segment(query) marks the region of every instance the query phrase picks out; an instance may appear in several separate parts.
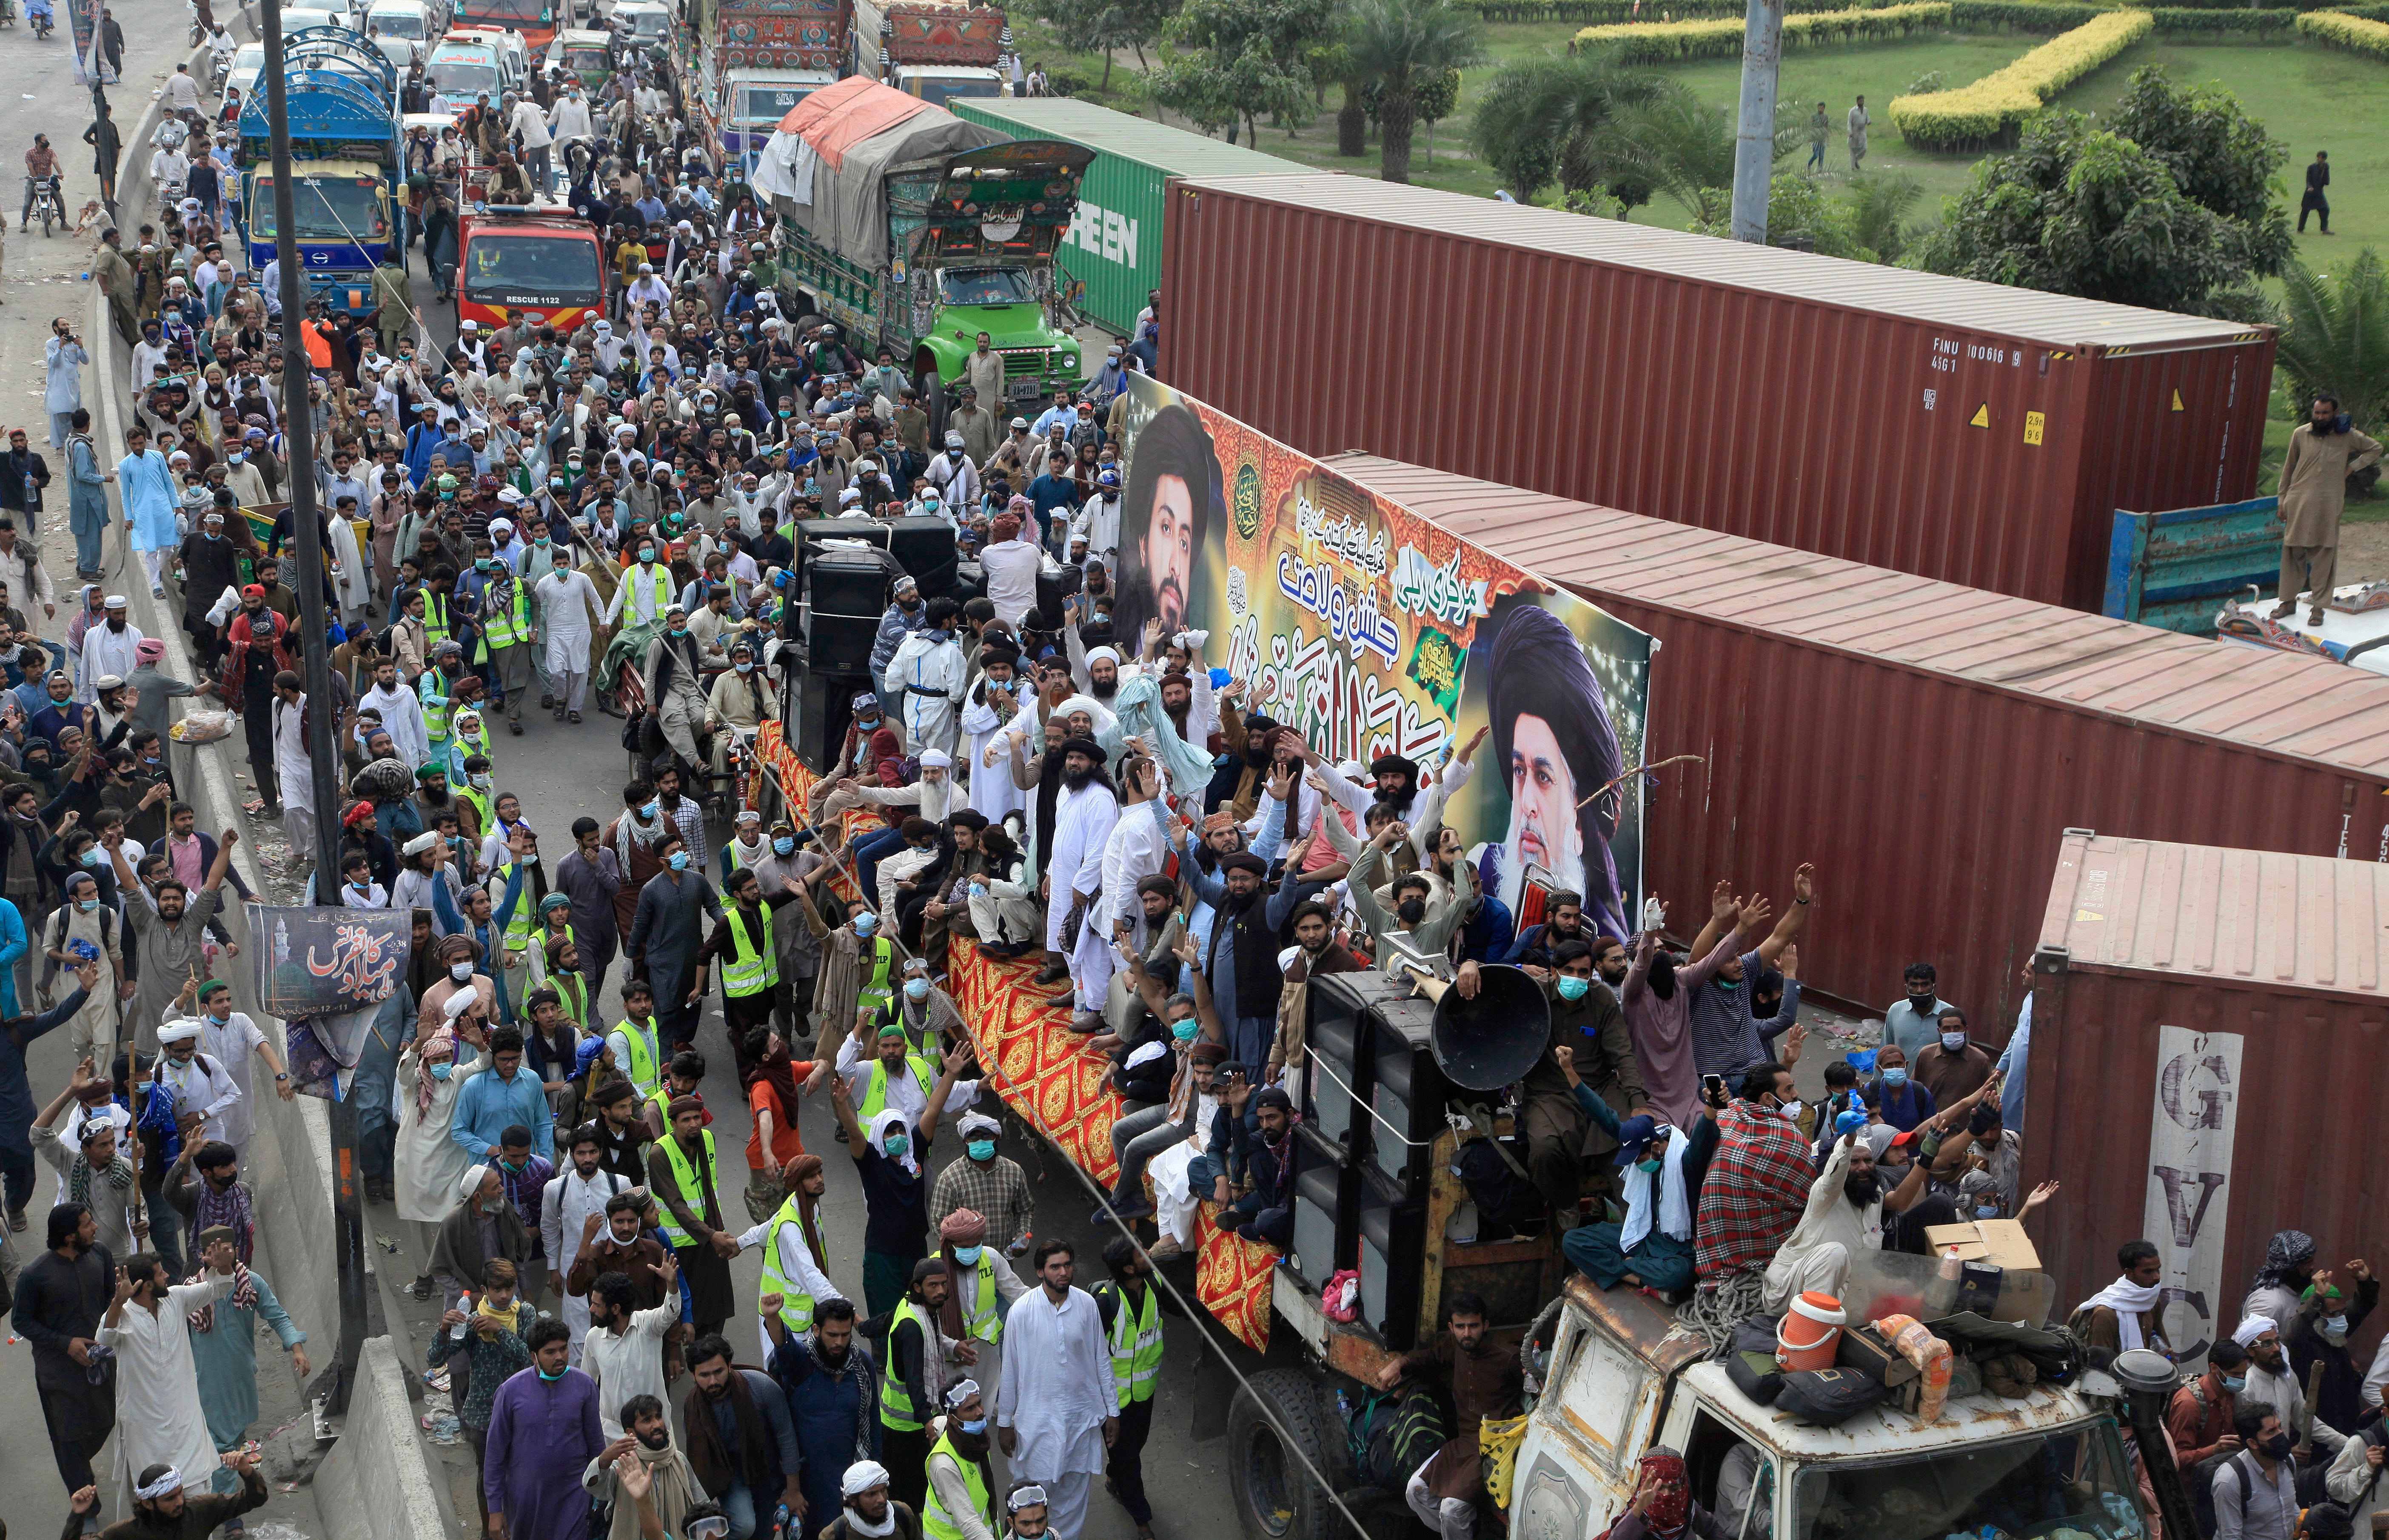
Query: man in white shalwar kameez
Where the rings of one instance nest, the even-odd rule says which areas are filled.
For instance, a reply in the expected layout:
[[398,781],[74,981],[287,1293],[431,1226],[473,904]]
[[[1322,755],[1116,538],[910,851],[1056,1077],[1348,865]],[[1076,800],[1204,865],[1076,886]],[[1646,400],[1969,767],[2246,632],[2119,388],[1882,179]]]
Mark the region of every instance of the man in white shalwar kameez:
[[[1033,692],[1029,682],[1010,677],[1017,651],[1008,647],[990,647],[982,650],[982,670],[992,670],[999,662],[1005,678],[1000,682],[991,672],[984,673],[969,688],[960,716],[960,728],[967,739],[970,805],[994,824],[1024,805],[1023,792],[1013,782],[1009,765],[1010,745],[1004,730],[1011,723],[1028,719]],[[992,766],[986,758],[991,744],[999,750]],[[1009,702],[1000,710],[998,701]]]
[[298,686],[296,674],[286,671],[275,677],[275,701],[272,708],[272,737],[286,835],[292,856],[302,866],[311,866],[314,841],[313,774],[304,728],[307,699]]
[[120,1522],[132,1517],[136,1473],[154,1463],[175,1466],[187,1492],[206,1493],[221,1462],[209,1431],[200,1399],[187,1319],[190,1313],[213,1304],[233,1291],[236,1277],[209,1273],[201,1283],[170,1286],[164,1262],[155,1260],[151,1277],[120,1281],[96,1339],[116,1354],[117,1444],[112,1491],[115,1516]]
[[359,710],[370,709],[378,712],[383,730],[390,735],[395,751],[411,772],[429,761],[429,738],[417,694],[399,684],[395,661],[385,661],[377,664],[374,686],[359,699]]
[[1090,918],[1072,958],[1080,1009],[1102,1012],[1108,1002],[1115,956],[1111,942],[1124,932],[1141,952],[1146,942],[1143,900],[1137,885],[1144,878],[1160,874],[1174,841],[1168,822],[1167,775],[1157,761],[1140,756],[1124,762],[1118,816],[1106,838],[1102,866],[1100,922]]
[[126,619],[126,598],[119,594],[104,598],[104,619],[85,629],[80,654],[74,699],[87,704],[96,699],[102,678],[113,677],[121,684],[140,665],[134,650],[145,635]]
[[[1098,778],[1105,752],[1091,739],[1072,738],[1064,741],[1065,780],[1057,797],[1054,823],[1054,850],[1044,853],[1043,869],[1049,879],[1047,949],[1069,957],[1074,985],[1074,1010],[1081,1016],[1101,1011],[1110,978],[1109,943],[1098,901],[1108,839],[1120,815],[1118,800],[1107,780]],[[1069,924],[1073,911],[1083,906],[1086,924],[1075,930]],[[1091,992],[1087,982],[1090,969],[1101,972]]]
[[575,1262],[590,1215],[599,1216],[599,1229],[604,1228],[604,1205],[609,1198],[633,1186],[627,1178],[601,1168],[601,1149],[594,1123],[585,1123],[570,1136],[568,1164],[544,1186],[541,1213],[542,1250],[548,1260],[550,1291],[561,1301],[559,1313],[572,1331],[572,1362],[577,1367],[590,1323],[588,1298],[566,1293],[562,1283]]
[[1003,1347],[1007,1367],[995,1401],[997,1434],[1014,1481],[1034,1481],[1047,1489],[1050,1534],[1054,1540],[1081,1540],[1092,1482],[1102,1470],[1117,1429],[1118,1405],[1099,1309],[1091,1295],[1072,1286],[1076,1257],[1067,1242],[1054,1238],[1039,1246],[1036,1267],[1041,1287],[1017,1300],[1006,1318]]
[[602,621],[606,609],[588,575],[570,566],[567,558],[553,562],[550,571],[533,584],[532,597],[540,628],[546,676],[556,699],[555,710],[577,719],[585,700],[591,665],[591,645],[594,624]]

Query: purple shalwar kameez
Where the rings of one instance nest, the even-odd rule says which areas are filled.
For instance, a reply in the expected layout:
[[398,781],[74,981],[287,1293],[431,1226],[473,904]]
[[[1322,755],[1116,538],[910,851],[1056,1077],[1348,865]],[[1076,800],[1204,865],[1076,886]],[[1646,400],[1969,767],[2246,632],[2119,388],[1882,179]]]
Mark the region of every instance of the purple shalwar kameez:
[[483,1479],[490,1511],[504,1513],[509,1540],[586,1540],[591,1499],[581,1484],[582,1472],[606,1445],[599,1420],[595,1381],[577,1368],[552,1381],[543,1380],[535,1365],[514,1374],[501,1386],[493,1401],[487,1432]]

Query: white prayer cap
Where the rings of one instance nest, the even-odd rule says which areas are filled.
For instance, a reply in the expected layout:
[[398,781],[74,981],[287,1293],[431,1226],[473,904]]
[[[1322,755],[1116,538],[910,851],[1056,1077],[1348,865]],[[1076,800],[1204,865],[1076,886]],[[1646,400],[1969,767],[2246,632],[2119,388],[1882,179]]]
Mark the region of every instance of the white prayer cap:
[[498,518],[491,520],[488,527],[492,533],[502,531],[508,533],[513,533],[515,526],[510,520],[503,518]]
[[103,608],[109,610],[122,609],[127,607],[127,600],[122,595],[111,595],[105,597]]
[[428,830],[406,841],[401,853],[407,855],[419,853],[430,850],[441,837],[435,831]]
[[952,764],[951,756],[942,751],[932,748],[925,750],[919,755],[919,765],[924,768],[950,768]]
[[[2232,1333],[2234,1341],[2244,1348],[2267,1333],[2278,1332],[2278,1323],[2271,1318],[2264,1315],[2252,1315],[2243,1318]],[[161,1030],[160,1040],[165,1040]]]
[[466,333],[473,333],[479,331],[479,325],[477,321],[470,319],[466,319],[460,323],[460,331]]
[[862,1460],[849,1466],[842,1480],[842,1495],[851,1497],[890,1484],[890,1477],[886,1468],[876,1461]]
[[201,1033],[202,1024],[198,1019],[185,1018],[162,1023],[158,1029],[157,1037],[161,1046],[197,1039]]
[[492,1168],[486,1164],[477,1164],[469,1169],[460,1181],[459,1199],[469,1199],[479,1190]]
[[1108,661],[1118,667],[1120,661],[1117,650],[1107,645],[1087,650],[1085,661],[1090,669],[1099,661]]
[[472,987],[459,989],[450,995],[443,1006],[443,1013],[446,1020],[452,1022],[460,1019],[474,1002],[477,992]]
[[126,683],[123,677],[111,673],[101,676],[95,681],[95,689],[101,692],[121,687]]

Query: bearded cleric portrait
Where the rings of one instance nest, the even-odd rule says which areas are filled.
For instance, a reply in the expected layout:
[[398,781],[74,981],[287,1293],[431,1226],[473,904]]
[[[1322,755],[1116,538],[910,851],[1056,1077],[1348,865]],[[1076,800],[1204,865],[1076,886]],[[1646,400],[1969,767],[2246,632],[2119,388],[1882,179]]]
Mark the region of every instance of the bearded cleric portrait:
[[1500,603],[1478,633],[1493,754],[1488,767],[1507,777],[1510,802],[1507,832],[1501,845],[1487,850],[1482,881],[1516,915],[1522,888],[1531,879],[1552,890],[1581,893],[1585,914],[1605,936],[1627,937],[1626,900],[1609,845],[1620,827],[1623,789],[1609,785],[1625,769],[1618,737],[1582,645],[1561,618],[1523,595]]
[[1112,633],[1131,642],[1142,636],[1146,620],[1158,618],[1165,637],[1185,628],[1206,529],[1217,529],[1224,511],[1222,472],[1213,439],[1190,406],[1175,403],[1159,407],[1137,428],[1129,458],[1128,481],[1119,536],[1120,571]]

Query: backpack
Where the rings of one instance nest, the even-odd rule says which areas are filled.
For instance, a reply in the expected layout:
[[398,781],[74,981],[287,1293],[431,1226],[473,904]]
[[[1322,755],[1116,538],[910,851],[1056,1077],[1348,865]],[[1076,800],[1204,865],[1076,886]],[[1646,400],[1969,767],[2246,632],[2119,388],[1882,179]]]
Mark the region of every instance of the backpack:
[[1530,1225],[1539,1225],[1547,1213],[1539,1193],[1527,1182],[1514,1158],[1492,1137],[1473,1138],[1461,1146],[1454,1157],[1454,1164],[1478,1213],[1480,1225],[1478,1241],[1504,1240]]
[[1415,1386],[1409,1389],[1369,1392],[1352,1411],[1347,1428],[1348,1457],[1354,1471],[1367,1483],[1388,1493],[1401,1492],[1411,1473],[1418,1469],[1448,1437],[1442,1413],[1431,1392]]
[[1785,1372],[1775,1403],[1779,1418],[1787,1414],[1800,1422],[1825,1427],[1834,1427],[1883,1401],[1887,1393],[1881,1381],[1854,1369],[1831,1368]]

